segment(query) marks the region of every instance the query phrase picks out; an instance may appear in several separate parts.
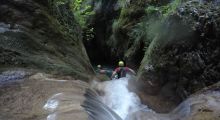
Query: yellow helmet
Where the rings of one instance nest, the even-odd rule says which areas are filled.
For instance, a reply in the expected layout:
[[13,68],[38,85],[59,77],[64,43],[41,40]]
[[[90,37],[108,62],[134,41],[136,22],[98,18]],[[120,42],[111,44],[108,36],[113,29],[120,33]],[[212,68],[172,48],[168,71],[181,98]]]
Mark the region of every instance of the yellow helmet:
[[119,67],[124,67],[124,62],[123,61],[119,61],[118,64]]
[[101,68],[101,65],[97,65],[97,68]]

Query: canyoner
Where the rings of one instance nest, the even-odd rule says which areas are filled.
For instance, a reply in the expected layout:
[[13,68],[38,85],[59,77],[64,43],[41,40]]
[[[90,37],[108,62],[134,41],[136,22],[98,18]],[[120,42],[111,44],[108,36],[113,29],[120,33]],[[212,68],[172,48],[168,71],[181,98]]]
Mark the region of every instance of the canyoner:
[[135,71],[130,68],[124,65],[126,64],[122,61],[120,61],[118,62],[118,66],[113,72],[111,78],[114,79],[118,79],[123,77],[127,77],[131,75],[136,75]]

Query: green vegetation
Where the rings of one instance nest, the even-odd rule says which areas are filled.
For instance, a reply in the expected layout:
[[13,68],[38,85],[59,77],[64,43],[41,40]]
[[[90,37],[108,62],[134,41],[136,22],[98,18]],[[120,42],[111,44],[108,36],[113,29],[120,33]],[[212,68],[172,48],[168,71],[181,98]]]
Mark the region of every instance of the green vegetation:
[[[93,28],[88,28],[87,24],[87,20],[94,14],[93,10],[90,4],[88,4],[86,0],[51,0],[49,1],[50,5],[50,10],[54,17],[56,17],[61,26],[57,27],[59,29],[65,34],[68,34],[73,36],[73,38],[80,38],[83,33],[85,39],[88,40],[93,39],[94,35],[93,32],[94,34]],[[78,34],[76,36],[76,30]]]
[[130,1],[132,0],[119,0],[119,2],[120,6],[124,7],[128,7],[130,5]]
[[159,34],[157,34],[160,30],[161,25],[163,22],[167,17],[169,15],[175,12],[175,11],[180,4],[180,0],[174,0],[174,1],[164,6],[157,7],[153,6],[148,6],[145,10],[146,14],[142,20],[138,23],[136,24],[132,30],[132,31],[129,35],[132,40],[133,38],[133,42],[136,43],[141,41],[142,40],[144,41],[145,45],[145,49],[147,49],[152,40]]
[[[64,16],[66,15],[61,13],[63,9],[62,10],[62,6],[68,6],[68,10],[69,9],[73,12],[74,16],[74,20],[75,18],[78,23],[79,23],[82,28],[85,28],[86,26],[87,19],[93,15],[94,15],[94,12],[91,6],[91,5],[86,3],[86,0],[50,0],[50,3],[52,11],[53,12],[55,16],[62,18],[68,17],[70,16]],[[67,23],[67,21],[63,19],[60,20],[64,23]],[[71,21],[70,19],[68,22]]]
[[157,7],[158,6],[148,6],[145,10],[147,14],[147,15],[151,15],[157,13],[158,13],[164,18],[173,13],[174,11],[175,13],[175,11],[180,4],[181,2],[181,0],[174,0],[174,1],[166,5]]
[[[113,22],[111,27],[112,31],[111,35],[107,36],[108,38],[106,45],[107,44],[111,50],[112,55],[117,56],[118,56],[130,59],[132,56],[134,60],[135,58],[135,54],[139,53],[143,51],[146,51],[152,42],[161,32],[163,28],[162,26],[169,15],[175,12],[177,8],[180,4],[182,0],[173,0],[172,2],[164,4],[164,2],[162,6],[159,6],[159,1],[155,1],[155,0],[150,1],[136,0],[137,1],[133,2],[130,0],[119,0],[118,3],[120,7],[120,13]],[[151,3],[154,2],[155,4]]]
[[[129,0],[118,0],[121,7],[120,15],[119,15],[118,19],[115,19],[112,25],[112,34],[106,44],[111,47],[114,55],[119,56],[123,55],[126,57],[132,56],[137,53],[137,50],[143,49],[143,51],[147,51],[149,47],[152,42],[161,32],[162,25],[166,19],[170,14],[174,13],[181,2],[181,0],[175,0],[167,4],[162,6],[158,6],[150,4],[146,1],[138,0],[134,3]],[[84,40],[90,40],[94,38],[94,32],[92,27],[88,27],[88,20],[92,17],[94,17],[94,11],[91,5],[91,1],[81,0],[70,0],[65,2],[65,0],[57,0],[56,3],[57,6],[66,4],[68,3],[72,12],[74,13],[74,18],[80,25],[82,29],[83,27],[83,32]],[[140,45],[144,43],[144,50],[142,45]],[[151,45],[151,49],[155,45]]]
[[71,5],[71,7],[74,13],[75,19],[78,21],[82,28],[85,28],[86,27],[86,23],[89,17],[90,17],[95,14],[93,10],[91,5],[87,4],[86,5],[86,0],[75,0]]
[[[164,29],[164,25],[166,25],[168,17],[176,12],[176,11],[178,7],[181,3],[181,0],[174,0],[174,1],[166,5],[162,6],[149,6],[145,9],[146,13],[146,19],[143,21],[140,22],[147,22],[147,31],[145,34],[145,36],[147,36],[145,40],[145,56],[142,61],[141,65],[139,68],[139,76],[142,75],[143,70],[144,72],[144,67],[148,65],[154,65],[155,69],[160,65],[155,63],[165,63],[163,62],[165,58],[162,59],[161,56],[157,56],[162,48],[166,45],[167,42],[169,42],[169,35],[171,36],[175,36],[175,34],[171,33],[167,33],[168,30],[165,27]],[[140,30],[142,29],[144,29],[140,27],[135,28]],[[162,60],[160,61],[154,61],[156,60]],[[156,57],[160,57],[160,59],[158,58]]]
[[143,41],[147,39],[148,29],[147,31],[148,27],[147,22],[143,21],[144,22],[141,22],[135,25],[133,29],[132,28],[132,32],[129,34],[130,38],[132,38],[134,44],[141,43],[139,42]]

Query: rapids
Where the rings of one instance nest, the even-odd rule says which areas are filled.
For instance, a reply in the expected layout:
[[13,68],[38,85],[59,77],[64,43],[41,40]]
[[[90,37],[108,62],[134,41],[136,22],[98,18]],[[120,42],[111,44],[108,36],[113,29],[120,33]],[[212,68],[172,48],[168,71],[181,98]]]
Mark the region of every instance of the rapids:
[[[129,91],[128,88],[128,81],[130,80],[134,80],[127,77],[118,79],[114,80],[108,81],[102,83],[98,83],[97,87],[98,91],[102,91],[104,92],[102,96],[101,97],[102,102],[105,104],[121,117],[124,120],[195,120],[194,119],[194,117],[199,117],[203,118],[203,115],[206,115],[207,110],[211,115],[211,117],[216,117],[214,118],[219,119],[220,111],[220,93],[217,89],[217,91],[208,91],[201,94],[198,94],[194,95],[187,99],[183,102],[175,109],[169,113],[165,114],[163,114],[157,113],[149,108],[145,105],[141,104],[140,98],[134,93]],[[206,117],[207,118],[203,120],[211,120],[210,118]]]
[[100,83],[99,87],[103,88],[104,94],[105,92],[104,96],[101,96],[101,99],[104,104],[105,104],[119,115],[122,119],[126,119],[126,118],[128,115],[140,110],[145,109],[143,110],[149,111],[149,108],[148,110],[147,106],[141,104],[140,98],[134,93],[129,91],[127,87],[128,85],[128,80],[130,80],[129,77],[123,77],[125,78],[116,79],[111,81],[107,81],[102,83]]
[[[183,102],[175,109],[169,113],[163,114],[158,113],[152,110],[145,105],[141,104],[140,98],[128,89],[128,80],[135,80],[128,77],[119,79],[102,82],[93,82],[92,85],[80,80],[71,80],[60,78],[56,78],[50,75],[39,73],[31,74],[26,71],[5,71],[0,76],[0,94],[1,92],[0,101],[0,120],[22,120],[26,119],[35,120],[218,120],[220,113],[220,94],[219,89],[209,90],[196,94],[190,97]],[[17,81],[12,83],[11,81]]]

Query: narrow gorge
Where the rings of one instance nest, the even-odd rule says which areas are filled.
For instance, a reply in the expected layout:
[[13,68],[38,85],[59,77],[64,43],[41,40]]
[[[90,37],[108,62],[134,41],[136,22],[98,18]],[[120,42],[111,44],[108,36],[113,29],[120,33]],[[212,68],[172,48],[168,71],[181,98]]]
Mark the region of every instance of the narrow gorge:
[[[151,0],[0,0],[0,7],[0,120],[220,120],[220,23],[220,0],[167,0],[163,1]],[[114,69],[118,67],[118,61],[123,61],[123,65],[136,72],[132,74],[127,74],[126,77],[113,79]]]

